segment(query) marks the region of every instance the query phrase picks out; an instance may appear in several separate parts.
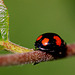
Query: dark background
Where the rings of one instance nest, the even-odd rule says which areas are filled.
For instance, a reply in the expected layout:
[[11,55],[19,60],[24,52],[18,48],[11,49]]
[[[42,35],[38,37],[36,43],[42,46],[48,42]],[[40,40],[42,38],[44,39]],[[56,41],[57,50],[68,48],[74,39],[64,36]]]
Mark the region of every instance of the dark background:
[[[4,0],[4,2],[6,5],[8,9],[10,18],[10,33],[9,38],[10,36],[10,41],[11,41],[19,45],[30,48],[34,48],[34,43],[37,37],[41,34],[47,32],[51,32],[58,33],[68,44],[70,43],[74,43],[75,41],[75,1],[73,0]],[[35,65],[29,64],[14,66],[4,67],[0,67],[0,75],[75,75],[75,57],[69,57],[71,58],[67,58],[59,60],[54,61],[44,62],[38,64],[34,66]]]

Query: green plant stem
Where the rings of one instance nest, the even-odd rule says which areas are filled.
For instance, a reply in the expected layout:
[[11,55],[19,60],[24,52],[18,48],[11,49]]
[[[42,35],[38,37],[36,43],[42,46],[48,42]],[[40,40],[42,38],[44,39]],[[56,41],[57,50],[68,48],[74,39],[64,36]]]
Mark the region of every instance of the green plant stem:
[[4,47],[4,49],[7,49],[5,50],[10,51],[14,53],[23,53],[35,51],[32,49],[30,49],[17,45],[16,44],[9,41],[0,41],[0,45]]

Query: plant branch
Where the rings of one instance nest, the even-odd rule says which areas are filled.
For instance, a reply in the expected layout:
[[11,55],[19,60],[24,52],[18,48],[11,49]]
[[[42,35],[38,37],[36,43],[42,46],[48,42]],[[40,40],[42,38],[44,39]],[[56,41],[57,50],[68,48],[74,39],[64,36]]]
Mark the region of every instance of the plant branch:
[[[5,66],[12,65],[25,64],[32,63],[36,63],[46,61],[54,60],[54,57],[50,54],[45,53],[47,52],[43,52],[38,50],[38,51],[29,52],[25,53],[13,54],[1,55],[0,58],[0,66]],[[75,55],[75,44],[69,44],[71,45],[67,45],[67,49],[68,47],[67,52],[67,53],[66,57],[70,56]]]
[[16,44],[9,41],[0,41],[0,45],[4,47],[4,49],[7,49],[5,50],[10,51],[14,53],[23,53],[35,51],[33,49],[29,49],[25,47],[20,46]]

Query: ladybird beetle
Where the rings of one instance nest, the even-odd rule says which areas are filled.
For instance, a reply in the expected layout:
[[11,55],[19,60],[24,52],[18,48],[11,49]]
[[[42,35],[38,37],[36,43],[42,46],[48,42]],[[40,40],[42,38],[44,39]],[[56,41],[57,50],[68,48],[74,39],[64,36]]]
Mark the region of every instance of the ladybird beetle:
[[46,52],[46,53],[50,53],[53,57],[54,55],[54,58],[58,59],[56,58],[62,58],[66,56],[66,51],[67,49],[66,42],[64,42],[64,41],[58,34],[54,33],[45,33],[41,35],[36,39],[35,45],[35,49]]

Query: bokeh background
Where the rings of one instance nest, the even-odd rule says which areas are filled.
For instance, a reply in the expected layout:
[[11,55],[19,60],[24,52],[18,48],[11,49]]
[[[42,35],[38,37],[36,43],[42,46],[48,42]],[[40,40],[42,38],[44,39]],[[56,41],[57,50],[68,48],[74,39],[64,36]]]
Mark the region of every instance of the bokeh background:
[[[10,21],[10,34],[9,36],[11,41],[22,46],[30,48],[34,48],[34,43],[37,37],[43,33],[48,32],[52,32],[57,33],[68,43],[74,43],[75,41],[75,0],[4,0],[4,2],[6,5],[9,11]],[[4,67],[0,67],[0,75],[75,75],[75,56],[65,59],[48,62],[43,62],[34,66],[35,65],[29,64],[14,66]],[[2,52],[5,53],[7,52]]]

